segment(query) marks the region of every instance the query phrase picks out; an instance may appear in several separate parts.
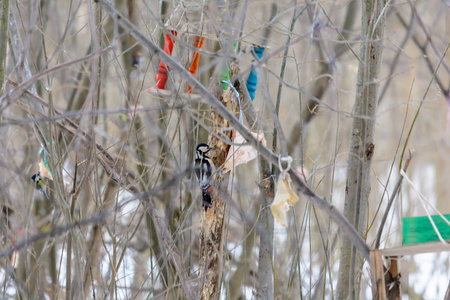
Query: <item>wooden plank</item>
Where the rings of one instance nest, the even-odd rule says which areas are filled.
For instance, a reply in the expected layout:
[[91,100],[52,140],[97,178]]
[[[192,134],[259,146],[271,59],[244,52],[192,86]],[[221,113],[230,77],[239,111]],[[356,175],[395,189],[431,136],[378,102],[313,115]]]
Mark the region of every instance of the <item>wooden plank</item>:
[[[439,241],[438,235],[436,233],[428,217],[426,216],[422,216],[420,217],[413,217],[403,218],[403,245],[413,245],[423,243]],[[444,240],[450,240],[450,227],[439,215],[430,216],[435,223],[437,228]],[[448,220],[450,220],[450,213],[443,216]]]
[[384,267],[382,258],[380,250],[374,250],[370,252],[371,279],[372,283],[373,300],[386,300],[386,294],[384,274]]
[[407,255],[412,255],[424,253],[432,253],[446,251],[450,251],[450,244],[444,244],[440,242],[431,242],[427,243],[412,245],[402,246],[398,247],[383,249],[381,251],[382,255],[392,257],[392,256],[401,257]]

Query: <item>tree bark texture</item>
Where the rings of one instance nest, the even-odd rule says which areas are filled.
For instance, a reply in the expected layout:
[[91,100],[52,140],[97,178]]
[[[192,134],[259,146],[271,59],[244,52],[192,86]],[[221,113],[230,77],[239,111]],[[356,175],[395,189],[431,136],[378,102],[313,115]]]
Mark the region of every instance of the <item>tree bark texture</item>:
[[[273,240],[274,220],[273,216],[268,210],[263,208],[268,206],[274,199],[274,182],[271,175],[271,165],[267,159],[262,156],[259,156],[259,166],[262,182],[261,190],[262,198],[262,202],[259,206],[259,210],[263,209],[259,222],[260,226],[259,235],[260,238],[257,277],[258,280],[256,298],[259,299],[269,299],[274,298],[274,281],[272,264],[273,266]],[[241,104],[249,126],[249,128],[257,128],[258,130],[262,130],[262,126],[258,120],[257,113],[252,104],[252,101],[242,80],[240,82],[244,96],[241,100]],[[230,283],[230,289],[233,287]],[[231,295],[233,295],[233,291],[231,291]]]
[[[260,248],[258,262],[258,288],[256,296],[257,299],[271,299],[275,297],[274,290],[273,254],[273,243],[274,221],[273,215],[269,211],[268,209],[264,209],[261,215],[260,223],[261,227],[260,238]],[[270,175],[270,164],[263,158],[260,159],[260,164],[263,180],[263,185],[262,189],[264,194],[262,195],[263,202],[261,207],[266,207],[274,200],[274,185]]]
[[[370,190],[370,175],[371,163],[375,148],[374,139],[374,130],[377,102],[378,80],[380,76],[380,68],[382,60],[385,19],[384,1],[374,0],[368,0],[362,2],[362,17],[361,36],[360,61],[357,82],[357,92],[353,112],[354,116],[347,167],[347,178],[345,194],[344,215],[352,224],[362,237],[366,235],[368,201]],[[361,257],[357,255],[347,236],[343,236],[341,248],[337,293],[337,299],[357,299],[357,286],[360,276],[356,274],[357,267],[361,261]]]
[[[232,125],[213,109],[211,109],[211,121],[210,128],[216,135],[210,134],[208,144],[215,149],[210,155],[214,165],[217,169],[212,181],[212,207],[203,210],[202,215],[202,223],[200,235],[200,272],[201,292],[201,299],[218,299],[220,295],[221,279],[222,270],[221,270],[223,254],[223,229],[226,204],[221,198],[225,191],[228,185],[228,174],[223,174],[220,170],[221,165],[225,162],[230,145],[217,137],[222,137],[232,140],[233,131],[223,129],[230,129]],[[238,103],[233,90],[230,88],[222,92],[217,92],[216,96],[228,110],[232,112],[237,116],[239,115]],[[239,71],[237,65],[232,63],[230,70],[230,78],[235,77]],[[240,87],[237,80],[235,88],[239,91]]]

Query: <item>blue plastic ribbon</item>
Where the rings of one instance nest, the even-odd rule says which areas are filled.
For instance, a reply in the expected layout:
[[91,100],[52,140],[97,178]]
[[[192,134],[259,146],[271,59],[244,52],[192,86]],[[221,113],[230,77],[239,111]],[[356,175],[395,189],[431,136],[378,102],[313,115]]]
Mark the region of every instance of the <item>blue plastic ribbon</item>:
[[[247,89],[252,100],[253,101],[255,97],[255,93],[257,89],[257,86],[258,82],[256,69],[255,69],[252,64],[251,70],[246,83]],[[254,51],[259,60],[260,59],[261,59],[263,55],[265,48],[263,47],[254,47]]]

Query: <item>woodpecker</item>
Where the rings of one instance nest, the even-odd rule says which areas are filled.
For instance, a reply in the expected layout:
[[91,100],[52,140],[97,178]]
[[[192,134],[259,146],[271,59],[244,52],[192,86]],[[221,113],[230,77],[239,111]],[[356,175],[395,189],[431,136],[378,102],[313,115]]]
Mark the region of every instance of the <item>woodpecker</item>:
[[197,145],[196,150],[194,166],[197,179],[201,187],[202,193],[203,205],[206,209],[211,206],[211,187],[210,182],[211,176],[213,172],[214,166],[212,161],[208,154],[211,151],[215,149],[203,143]]

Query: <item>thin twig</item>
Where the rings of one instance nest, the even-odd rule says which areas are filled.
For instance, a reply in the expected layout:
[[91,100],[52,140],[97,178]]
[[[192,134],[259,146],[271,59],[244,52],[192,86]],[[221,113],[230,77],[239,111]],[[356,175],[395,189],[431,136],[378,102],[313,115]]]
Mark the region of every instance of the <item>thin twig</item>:
[[427,95],[432,83],[436,78],[436,74],[440,67],[443,61],[450,46],[450,43],[448,43],[446,48],[442,56],[441,55],[440,61],[438,65],[434,71],[431,79],[429,83],[422,99],[423,99],[420,103],[415,115],[409,131],[403,148],[400,160],[399,167],[399,171],[400,171],[402,164],[403,157],[411,135],[413,129],[416,121],[421,110],[422,106],[425,101]]
[[16,100],[20,96],[12,97],[13,94],[20,90],[26,89],[36,82],[36,81],[45,76],[66,68],[74,64],[86,61],[99,56],[113,49],[113,46],[110,46],[96,53],[72,60],[59,64],[51,68],[45,70],[33,76],[25,81],[21,83],[15,88],[10,90],[10,91],[0,98],[0,104],[7,102],[9,103],[4,105],[0,111],[1,114],[10,104]]
[[[384,226],[386,221],[392,205],[400,189],[403,180],[403,176],[400,176],[395,186],[392,194],[389,200],[381,221],[379,227],[376,237],[376,240],[374,249],[379,249],[381,238],[383,232]],[[409,155],[407,159],[403,168],[403,170],[406,174],[406,172],[412,159],[413,155],[410,150]]]
[[[428,68],[433,75],[434,79],[441,90],[448,93],[449,89],[449,88],[444,87],[443,83],[437,75],[427,52],[428,38],[427,41],[424,45],[421,44],[416,35],[413,34],[412,39],[413,41],[420,50],[422,53],[425,59],[426,64]],[[397,12],[396,15],[398,19],[403,26],[404,28],[408,28],[408,25],[403,18],[400,13]]]
[[[420,16],[417,12],[416,8],[413,3],[409,2],[408,3],[410,6],[417,19],[419,25],[422,29],[427,39],[427,43],[429,42],[431,46],[431,48],[435,53],[435,55],[439,56],[440,53],[439,52],[436,48],[434,44],[431,36],[426,29],[426,28]],[[442,64],[447,73],[450,73],[450,69],[447,65],[446,61],[443,61]]]
[[[395,68],[399,60],[400,56],[403,52],[403,49],[409,39],[410,39],[414,32],[415,24],[414,14],[411,14],[411,18],[410,23],[409,25],[403,24],[406,26],[404,26],[406,30],[406,34],[403,40],[399,46],[396,54],[391,64],[390,63],[389,73],[387,77],[388,79],[383,87],[380,94],[378,98],[378,104],[380,104],[390,84],[394,80],[389,80],[392,76],[395,70]],[[401,18],[400,13],[396,12],[397,17]]]
[[[284,80],[284,75],[289,47],[288,45],[290,44],[295,23],[298,17],[297,14],[297,0],[294,0],[294,10],[293,15],[289,29],[284,51],[280,72],[280,79]],[[273,148],[276,152],[277,148],[277,134],[280,130],[280,142],[281,152],[283,156],[287,156],[288,152],[286,140],[283,131],[282,133],[281,125],[279,129],[274,125],[273,134]],[[276,120],[278,120],[281,101],[281,96],[283,85],[281,80],[278,85],[278,88],[274,115],[274,120],[275,124],[277,124]],[[272,170],[273,174],[277,165],[273,165]],[[267,85],[263,85],[263,87]]]

